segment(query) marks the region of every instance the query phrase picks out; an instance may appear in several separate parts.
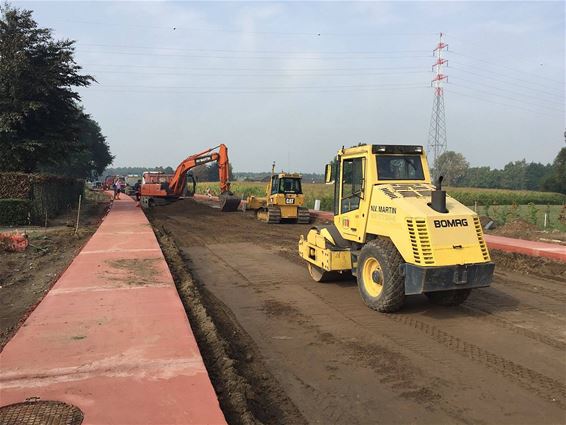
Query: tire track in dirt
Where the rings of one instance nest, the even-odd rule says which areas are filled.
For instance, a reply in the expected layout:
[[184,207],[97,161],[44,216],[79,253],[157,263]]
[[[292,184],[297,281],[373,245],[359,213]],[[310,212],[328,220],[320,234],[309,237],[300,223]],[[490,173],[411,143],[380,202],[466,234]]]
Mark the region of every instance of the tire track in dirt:
[[546,286],[540,285],[535,287],[535,286],[521,282],[516,280],[512,282],[508,280],[509,279],[505,277],[498,280],[498,283],[503,285],[505,287],[512,287],[519,290],[533,294],[541,296],[554,300],[559,301],[562,303],[566,303],[566,294]]
[[[363,364],[374,371],[379,378],[379,382],[387,386],[400,397],[423,405],[430,409],[438,409],[459,423],[471,423],[461,413],[458,406],[451,403],[435,390],[439,384],[439,378],[429,376],[417,367],[410,363],[409,359],[398,350],[388,348],[384,345],[356,340],[345,341],[338,338],[332,333],[325,331],[292,305],[271,298],[264,302],[263,310],[269,315],[292,320],[304,327],[313,330],[319,337],[311,344],[332,344],[340,347],[340,352],[344,353],[349,361]],[[360,423],[344,411],[342,407],[338,407],[323,393],[315,391],[314,397],[331,420],[326,423],[345,424]],[[359,322],[345,315],[344,318],[359,326]],[[329,307],[334,308],[316,294],[313,294]],[[399,341],[395,339],[394,346],[404,346]],[[303,386],[313,388],[310,384],[303,382]],[[344,315],[342,311],[336,310],[339,314]]]
[[469,300],[466,304],[482,305],[486,305],[495,309],[502,308],[514,311],[525,311],[546,318],[547,320],[558,321],[566,321],[564,317],[552,312],[544,310],[543,308],[522,302],[519,304],[513,302],[500,295],[493,292],[487,293],[487,291],[476,291],[474,294],[474,299]]
[[476,319],[488,322],[520,335],[545,344],[562,351],[566,351],[566,343],[535,331],[530,330],[517,325],[508,320],[493,314],[490,310],[480,307],[476,305],[470,306],[471,302],[467,302],[469,303],[460,307],[468,312],[473,317]]
[[[463,356],[484,366],[501,376],[519,385],[525,389],[536,394],[546,400],[557,404],[566,409],[566,385],[524,366],[484,349],[477,345],[464,340],[440,329],[436,326],[407,315],[396,313],[383,315],[396,322],[414,329],[457,354]],[[416,352],[422,352],[426,349],[418,343],[405,339],[396,339],[398,344]],[[364,324],[348,316],[348,312],[337,310],[345,317],[362,326]],[[561,345],[560,341],[551,340],[550,345]],[[320,294],[307,288],[312,293],[324,301]],[[540,339],[546,339],[542,335]],[[513,324],[509,326],[516,328]],[[518,333],[522,333],[519,329]]]
[[411,327],[418,330],[449,349],[467,358],[483,365],[502,376],[515,382],[524,388],[535,393],[548,401],[556,403],[566,409],[566,385],[533,370],[488,351],[475,344],[470,343],[446,332],[433,325],[406,315],[392,314],[386,314],[387,317],[394,321]]
[[[321,343],[338,345],[350,362],[360,363],[371,369],[380,377],[379,381],[387,386],[401,397],[432,408],[433,405],[458,422],[467,423],[466,419],[458,412],[458,407],[445,400],[435,390],[435,378],[426,377],[421,370],[412,365],[408,359],[399,351],[392,351],[382,345],[357,341],[343,341],[337,338],[331,333],[324,331],[308,317],[292,305],[275,299],[267,299],[263,304],[262,310],[268,315],[294,321],[303,327],[311,330],[319,336],[313,344]],[[360,423],[356,417],[351,415],[340,406],[335,403],[328,395],[317,390],[303,381],[304,388],[310,388],[317,403],[324,413],[325,423],[342,424],[353,424]],[[263,286],[267,281],[263,279],[250,279],[226,260],[208,245],[201,245],[221,264],[247,283],[256,292],[264,292],[254,287],[259,284]],[[427,382],[422,385],[416,382],[416,376]],[[374,362],[376,358],[380,359],[379,363]],[[322,300],[327,306],[332,307]]]
[[160,225],[161,230],[154,229],[173,275],[180,296],[188,316],[208,371],[228,423],[238,425],[287,424],[306,424],[306,421],[264,364],[249,335],[237,325],[237,321],[230,310],[196,280],[185,266],[186,259],[182,255],[175,238],[166,225]]

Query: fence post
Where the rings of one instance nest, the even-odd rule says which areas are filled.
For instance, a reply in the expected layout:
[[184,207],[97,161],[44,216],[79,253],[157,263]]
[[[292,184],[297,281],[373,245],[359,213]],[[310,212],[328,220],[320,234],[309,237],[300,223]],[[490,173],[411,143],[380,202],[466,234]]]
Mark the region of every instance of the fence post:
[[319,211],[320,211],[320,207],[321,201],[319,199],[315,199],[314,206],[314,210]]
[[78,207],[76,225],[75,231],[75,235],[77,234],[78,230],[80,217],[81,205],[82,195],[79,195]]
[[544,216],[544,228],[548,227],[547,226],[547,214],[545,211]]

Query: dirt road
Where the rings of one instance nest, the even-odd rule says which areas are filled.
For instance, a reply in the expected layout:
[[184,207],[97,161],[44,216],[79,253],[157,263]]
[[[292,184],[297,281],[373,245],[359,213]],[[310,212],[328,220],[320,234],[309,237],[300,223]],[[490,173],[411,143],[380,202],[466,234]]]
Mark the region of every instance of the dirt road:
[[[221,213],[216,209],[187,200],[152,210],[150,214],[154,226],[170,235],[192,275],[204,294],[203,302],[229,345],[233,345],[234,364],[249,380],[270,380],[270,397],[279,397],[284,408],[272,415],[270,423],[367,424],[371,423],[484,424],[557,424],[566,422],[566,292],[563,269],[546,278],[516,273],[499,266],[493,287],[475,291],[462,307],[448,308],[430,305],[424,296],[411,297],[402,311],[396,314],[379,314],[364,306],[354,281],[321,284],[313,282],[296,253],[297,237],[310,226],[290,225],[266,225],[240,213]],[[256,399],[252,410],[271,409]]]

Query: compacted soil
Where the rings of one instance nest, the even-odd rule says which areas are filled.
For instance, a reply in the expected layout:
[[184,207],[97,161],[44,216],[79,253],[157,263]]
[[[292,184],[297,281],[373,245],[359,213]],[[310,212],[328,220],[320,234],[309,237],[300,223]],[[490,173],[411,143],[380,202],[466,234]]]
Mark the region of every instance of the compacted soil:
[[465,305],[449,308],[430,304],[424,296],[409,297],[405,307],[396,314],[379,314],[364,306],[354,281],[315,283],[296,252],[299,234],[307,232],[310,225],[270,225],[256,221],[251,214],[227,213],[187,199],[148,212],[175,277],[225,413],[230,423],[242,423],[397,424],[560,424],[566,422],[566,265],[537,259],[529,268],[529,258],[495,253],[496,275],[491,287],[474,291]]
[[[109,198],[103,194],[91,194],[83,204],[78,231],[75,235],[76,210],[72,210],[48,222],[48,227],[29,227],[17,228],[18,231],[27,233],[30,244],[24,252],[18,253],[6,252],[0,248],[0,352],[21,324],[61,275],[98,227],[110,204]],[[1,232],[11,232],[17,229],[1,228]]]

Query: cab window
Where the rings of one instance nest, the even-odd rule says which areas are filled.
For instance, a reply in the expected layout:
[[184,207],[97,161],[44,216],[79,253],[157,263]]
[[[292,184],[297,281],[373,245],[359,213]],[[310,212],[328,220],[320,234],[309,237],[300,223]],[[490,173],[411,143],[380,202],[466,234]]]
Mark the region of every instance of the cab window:
[[272,176],[272,179],[271,194],[278,194],[279,180],[278,176]]
[[424,180],[424,174],[421,159],[419,155],[379,155],[377,158],[377,167],[379,180]]
[[284,178],[279,180],[279,193],[292,194],[302,194],[301,187],[301,180],[294,178]]
[[363,198],[363,187],[364,183],[363,174],[363,158],[345,159],[342,164],[342,175],[341,182],[342,190],[341,213],[345,213],[359,208],[360,199]]

